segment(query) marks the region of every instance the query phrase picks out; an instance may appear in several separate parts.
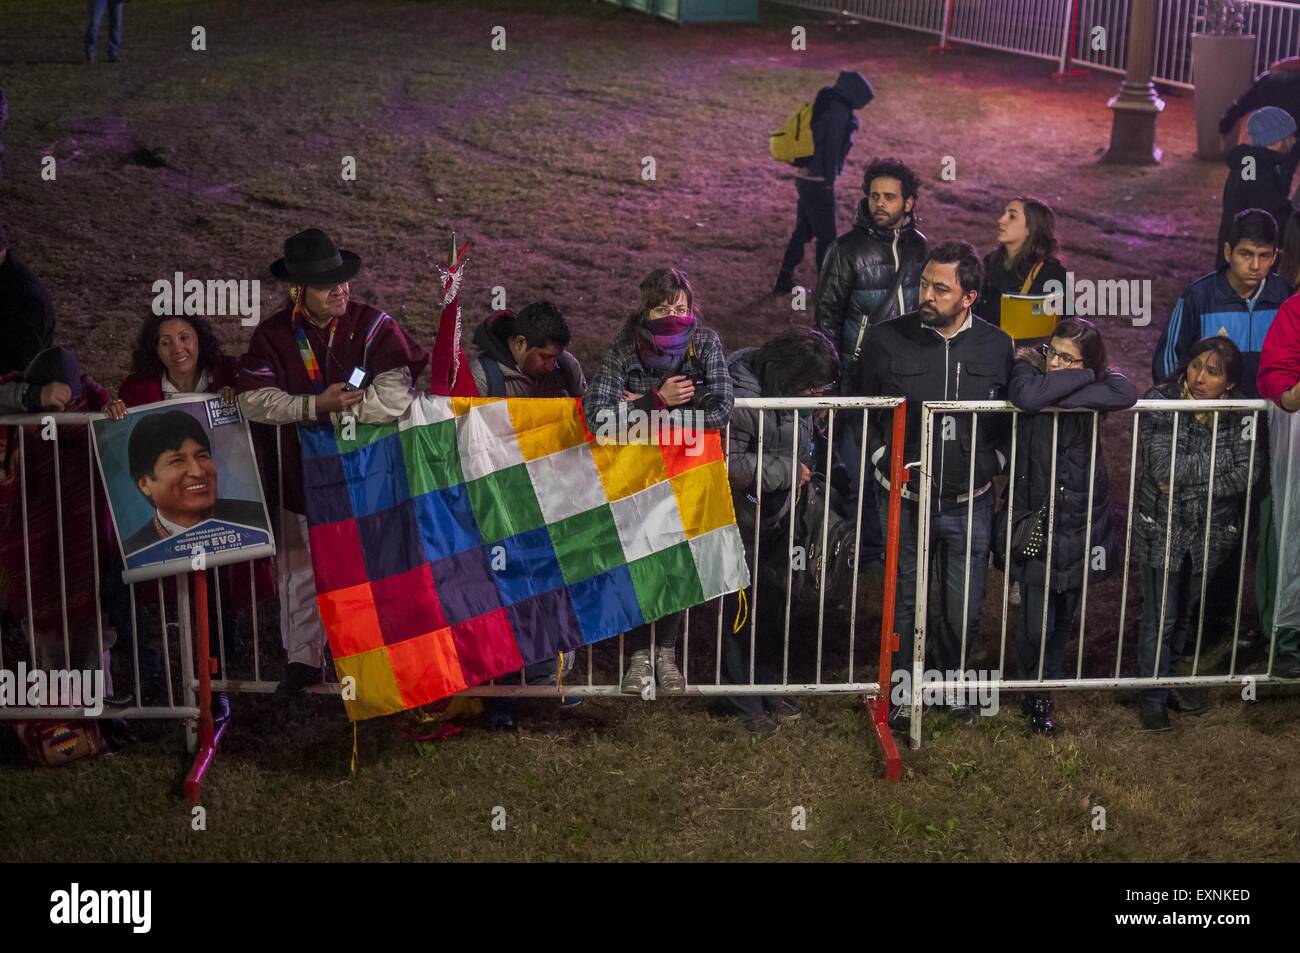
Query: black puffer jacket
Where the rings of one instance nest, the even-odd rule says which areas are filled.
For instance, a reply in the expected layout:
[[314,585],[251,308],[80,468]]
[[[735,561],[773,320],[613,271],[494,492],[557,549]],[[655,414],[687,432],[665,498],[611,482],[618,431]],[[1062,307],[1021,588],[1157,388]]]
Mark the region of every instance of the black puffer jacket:
[[[891,319],[915,309],[919,302],[919,282],[927,254],[926,238],[915,226],[914,216],[907,216],[899,229],[880,229],[871,217],[865,197],[859,204],[852,229],[839,237],[827,252],[818,282],[815,312],[816,325],[837,345],[842,360],[841,389],[843,393],[853,378],[852,358],[863,322],[876,323]],[[898,291],[891,300],[885,301],[900,268],[903,276]]]
[[[1106,467],[1099,438],[1093,476],[1092,521],[1091,538],[1087,533],[1088,496],[1095,415],[1084,413],[1045,414],[1038,411],[1051,407],[1112,411],[1132,407],[1138,398],[1135,386],[1125,376],[1113,371],[1099,377],[1086,367],[1047,372],[1042,355],[1023,351],[1013,370],[1007,398],[1024,412],[1018,419],[1012,518],[1041,509],[1051,493],[1053,420],[1059,418],[1056,449],[1056,492],[1054,501],[1051,588],[1057,591],[1082,588],[1084,564],[1091,566],[1090,582],[1097,582],[1119,566],[1122,559],[1122,536],[1112,509]],[[1030,585],[1043,585],[1046,551],[1041,558],[1028,560],[1011,559],[1011,577]],[[1006,557],[1007,514],[995,516],[999,561]],[[1093,558],[1100,550],[1105,561]]]

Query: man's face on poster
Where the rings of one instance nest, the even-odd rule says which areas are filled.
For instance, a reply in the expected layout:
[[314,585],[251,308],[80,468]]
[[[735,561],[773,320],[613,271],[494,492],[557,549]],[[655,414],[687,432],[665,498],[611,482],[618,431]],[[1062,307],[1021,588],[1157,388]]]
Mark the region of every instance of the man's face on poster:
[[186,438],[177,449],[162,451],[155,460],[152,471],[140,477],[137,483],[139,489],[152,503],[161,517],[183,526],[197,525],[211,515],[217,499],[217,470],[210,451],[192,438]]

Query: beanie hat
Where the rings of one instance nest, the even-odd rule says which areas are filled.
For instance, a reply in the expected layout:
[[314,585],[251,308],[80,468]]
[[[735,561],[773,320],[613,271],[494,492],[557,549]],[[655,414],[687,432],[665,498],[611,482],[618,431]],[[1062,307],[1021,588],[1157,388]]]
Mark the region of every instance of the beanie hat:
[[1248,134],[1252,144],[1261,147],[1270,146],[1295,133],[1297,128],[1296,121],[1287,111],[1275,106],[1266,106],[1257,110],[1250,116],[1247,126]]

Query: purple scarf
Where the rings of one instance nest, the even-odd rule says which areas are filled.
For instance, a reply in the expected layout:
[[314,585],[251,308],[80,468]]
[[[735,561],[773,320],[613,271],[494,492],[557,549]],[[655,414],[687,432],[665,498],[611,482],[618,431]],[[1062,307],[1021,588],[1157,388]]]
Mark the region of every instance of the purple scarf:
[[636,337],[637,353],[642,364],[648,371],[665,372],[676,369],[685,357],[693,334],[698,323],[695,314],[671,315],[661,319],[646,320],[637,327]]

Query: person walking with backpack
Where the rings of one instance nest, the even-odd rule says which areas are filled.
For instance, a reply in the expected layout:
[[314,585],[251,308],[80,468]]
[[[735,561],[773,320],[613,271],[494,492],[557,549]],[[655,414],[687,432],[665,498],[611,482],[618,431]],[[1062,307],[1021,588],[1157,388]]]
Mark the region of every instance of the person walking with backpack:
[[[579,362],[566,348],[571,339],[571,330],[561,311],[550,301],[543,300],[527,305],[517,313],[506,310],[494,312],[476,328],[473,338],[478,353],[471,365],[471,373],[480,396],[508,398],[580,398],[587,387]],[[491,730],[510,730],[516,726],[517,702],[510,697],[484,697],[484,726]],[[529,685],[556,685],[557,667],[555,660],[541,660],[523,668],[523,681]],[[520,675],[516,672],[501,677],[496,681],[507,686],[519,683]],[[571,671],[575,655],[570,652],[564,656],[564,673]],[[571,697],[565,700],[566,707],[576,705],[581,699]]]
[[815,239],[816,270],[820,273],[827,250],[836,237],[836,222],[834,185],[852,145],[852,138],[860,123],[854,112],[865,107],[875,97],[871,85],[861,73],[851,70],[842,70],[833,85],[822,87],[813,101],[810,118],[813,150],[811,154],[795,158],[797,202],[795,228],[789,240],[772,294],[788,294],[794,287],[793,272],[804,257],[804,247],[810,239]]
[[[1011,529],[1003,516],[995,517],[1000,565],[1006,557],[1008,534],[1011,541],[1009,575],[1022,585],[1023,608],[1015,644],[1020,679],[1057,679],[1065,673],[1064,652],[1074,626],[1081,599],[1085,570],[1091,585],[1106,577],[1120,559],[1118,527],[1112,514],[1105,461],[1094,433],[1100,418],[1084,413],[1042,414],[1044,408],[1082,409],[1105,412],[1132,407],[1137,401],[1136,385],[1108,365],[1105,343],[1095,324],[1080,318],[1067,318],[1057,323],[1047,344],[1020,350],[1008,387],[1008,399],[1023,413],[1018,416],[1014,485],[1011,490]],[[1029,692],[1021,702],[1035,732],[1052,735],[1058,728],[1051,694]],[[1051,558],[1048,572],[1049,522]]]

